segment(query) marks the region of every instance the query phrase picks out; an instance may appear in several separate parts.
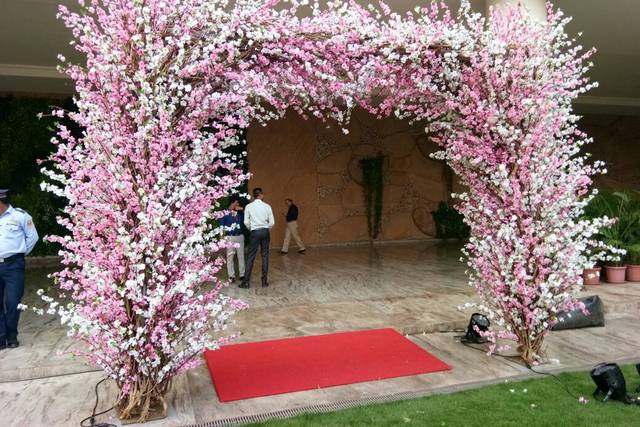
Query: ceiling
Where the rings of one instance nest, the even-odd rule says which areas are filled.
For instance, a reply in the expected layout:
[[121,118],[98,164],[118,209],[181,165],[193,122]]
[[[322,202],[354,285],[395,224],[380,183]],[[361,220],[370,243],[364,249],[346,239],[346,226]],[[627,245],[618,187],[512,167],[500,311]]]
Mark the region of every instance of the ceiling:
[[[625,113],[640,113],[640,26],[636,23],[640,12],[640,0],[552,0],[555,5],[574,18],[568,29],[573,35],[582,32],[581,43],[585,46],[595,46],[598,50],[594,58],[595,67],[591,72],[592,77],[600,83],[600,87],[592,91],[579,102],[580,107],[588,112]],[[0,0],[0,93],[67,94],[74,92],[70,82],[55,71],[56,57],[59,52],[71,59],[80,59],[68,44],[70,37],[66,28],[55,17],[58,4],[62,3],[72,7],[77,0]],[[397,12],[412,10],[416,5],[427,4],[428,0],[417,2],[405,0],[387,0],[388,4]],[[485,8],[485,0],[471,0],[472,8],[482,12]],[[452,8],[458,8],[459,0],[446,0]]]

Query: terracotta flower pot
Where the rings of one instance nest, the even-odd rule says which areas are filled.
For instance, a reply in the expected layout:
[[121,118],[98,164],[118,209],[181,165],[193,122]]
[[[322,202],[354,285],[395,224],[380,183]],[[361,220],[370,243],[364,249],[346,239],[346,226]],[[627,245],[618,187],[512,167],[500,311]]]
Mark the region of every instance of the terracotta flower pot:
[[625,283],[625,278],[627,267],[625,266],[605,266],[606,282],[614,284]]
[[626,278],[627,281],[634,282],[640,282],[640,265],[627,265]]
[[584,285],[600,285],[600,277],[601,267],[595,267],[593,268],[583,269],[583,281]]

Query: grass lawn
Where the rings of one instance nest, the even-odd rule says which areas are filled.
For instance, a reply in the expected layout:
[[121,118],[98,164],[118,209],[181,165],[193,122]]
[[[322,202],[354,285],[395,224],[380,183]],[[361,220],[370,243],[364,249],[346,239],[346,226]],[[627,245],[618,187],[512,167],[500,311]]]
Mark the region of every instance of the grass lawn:
[[[325,414],[309,414],[285,420],[272,421],[253,425],[270,427],[291,426],[354,426],[373,425],[396,426],[414,425],[427,426],[516,426],[520,427],[539,426],[617,426],[640,426],[640,406],[614,402],[602,403],[593,399],[591,394],[595,388],[588,372],[559,374],[559,378],[566,384],[575,396],[584,396],[589,402],[584,405],[568,395],[562,385],[551,377],[504,383],[452,394],[431,396],[419,399],[363,407]],[[640,378],[633,365],[622,367],[627,381],[627,389],[630,394],[640,385]]]

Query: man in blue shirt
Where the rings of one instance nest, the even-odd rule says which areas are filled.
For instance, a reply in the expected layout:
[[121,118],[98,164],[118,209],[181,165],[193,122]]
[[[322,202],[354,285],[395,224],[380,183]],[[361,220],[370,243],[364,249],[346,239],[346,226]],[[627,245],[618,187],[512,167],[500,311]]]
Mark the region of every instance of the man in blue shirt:
[[244,216],[237,196],[232,196],[230,200],[229,211],[220,221],[221,225],[225,227],[226,235],[225,240],[238,244],[238,247],[230,247],[226,248],[227,254],[227,269],[229,278],[233,283],[235,280],[235,271],[234,258],[237,254],[240,280],[244,282],[245,270],[244,245],[244,236],[242,226],[244,220]]
[[38,235],[30,215],[23,210],[10,206],[8,198],[8,190],[0,188],[0,350],[7,348],[17,348],[19,344],[17,339],[20,310],[18,309],[24,290],[25,255],[31,252],[38,240]]

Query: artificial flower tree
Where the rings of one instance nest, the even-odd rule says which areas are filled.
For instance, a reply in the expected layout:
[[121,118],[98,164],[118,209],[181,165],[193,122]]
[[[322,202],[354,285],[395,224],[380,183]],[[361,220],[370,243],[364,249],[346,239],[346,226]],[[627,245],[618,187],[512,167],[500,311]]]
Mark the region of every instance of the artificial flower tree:
[[46,295],[51,311],[57,311],[73,336],[88,343],[87,357],[119,383],[118,407],[123,418],[147,419],[151,405],[162,403],[171,378],[198,363],[201,350],[222,344],[226,338],[210,338],[208,329],[222,329],[227,318],[244,305],[223,295],[216,274],[224,261],[217,255],[226,244],[211,221],[223,213],[217,202],[247,178],[223,149],[239,142],[237,129],[279,118],[290,108],[302,114],[347,123],[352,108],[358,105],[379,116],[390,115],[428,123],[428,132],[444,149],[437,157],[445,159],[470,191],[459,195],[459,208],[472,232],[465,251],[470,277],[496,327],[488,333],[491,340],[503,337],[515,340],[523,360],[531,364],[540,356],[543,339],[555,322],[556,313],[580,306],[574,299],[582,269],[594,262],[583,254],[588,240],[606,220],[579,220],[589,196],[590,178],[602,165],[588,164],[579,151],[588,138],[577,130],[570,102],[590,86],[584,76],[587,56],[565,33],[566,19],[550,8],[547,22],[536,22],[520,7],[493,12],[486,21],[465,2],[456,17],[439,3],[403,16],[391,13],[385,5],[365,8],[351,2],[335,1],[322,8],[317,3],[246,0],[80,0],[81,14],[60,8],[60,15],[75,37],[74,46],[87,57],[84,65],[70,64],[62,57],[63,69],[75,83],[77,111],[68,115],[85,130],[80,139],[60,125],[47,188],[69,199],[61,223],[71,231],[68,237],[50,237],[61,244],[65,269],[55,275],[58,286],[73,302],[63,305]]

